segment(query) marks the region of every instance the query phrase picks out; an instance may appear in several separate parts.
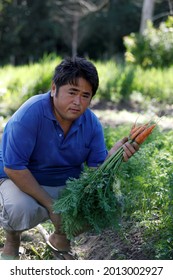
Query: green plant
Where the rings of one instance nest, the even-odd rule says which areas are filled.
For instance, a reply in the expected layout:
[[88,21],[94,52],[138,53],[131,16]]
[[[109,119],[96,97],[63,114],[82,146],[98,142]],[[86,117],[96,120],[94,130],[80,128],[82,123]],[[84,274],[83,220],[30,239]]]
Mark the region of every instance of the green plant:
[[[154,100],[155,104],[162,103],[163,107],[166,103],[171,104],[173,103],[173,94],[172,96],[173,81],[172,76],[173,66],[166,68],[153,68],[144,69],[140,66],[130,65],[118,65],[112,60],[105,63],[101,62],[95,62],[96,67],[97,67],[100,79],[100,84],[97,93],[94,97],[96,101],[104,100],[113,102],[117,104],[122,101],[129,102],[136,102],[135,97],[136,93],[142,97],[137,100],[140,108],[142,105],[142,109],[146,109],[151,104],[151,100]],[[7,66],[0,68],[0,116],[8,117],[15,112],[24,101],[33,95],[42,93],[47,91],[50,89],[52,76],[55,66],[60,62],[61,58],[44,57],[44,59],[39,63],[15,67]]]
[[9,116],[17,110],[21,104],[25,101],[30,97],[37,94],[43,93],[49,90],[51,84],[51,80],[55,66],[61,61],[59,57],[53,60],[52,57],[44,57],[44,59],[39,63],[21,66],[16,67],[10,66],[5,66],[0,69],[0,76],[1,78],[0,87],[1,115]]
[[[169,145],[173,135],[172,131],[165,133],[161,131],[157,130],[153,134],[149,140],[144,143],[143,149],[140,150],[127,164],[122,166],[121,188],[124,199],[124,219],[133,221],[134,224],[138,222],[143,229],[144,240],[147,242],[144,248],[146,251],[152,248],[153,259],[173,259],[172,249],[173,250],[172,234],[173,232],[172,228],[173,220],[173,193],[172,189],[173,179],[173,169],[172,165],[173,157],[173,148]],[[150,243],[150,247],[146,245]]]
[[[62,222],[62,229],[70,239],[83,230],[88,227],[98,232],[106,228],[117,227],[121,218],[122,207],[123,201],[120,188],[120,182],[118,178],[118,172],[123,160],[123,156],[124,150],[122,144],[116,151],[116,152],[109,156],[97,169],[85,168],[85,169],[78,179],[72,178],[66,181],[66,188],[62,194],[61,199],[55,200],[54,207],[54,211],[61,214]],[[149,136],[156,125],[145,124],[139,126],[135,123],[132,127],[129,134],[129,143],[136,141],[140,146]]]
[[173,57],[173,17],[169,15],[167,21],[161,23],[158,28],[155,28],[151,22],[149,22],[146,30],[142,35],[138,33],[134,34],[134,33],[124,37],[124,44],[126,48],[126,52],[125,55],[126,61],[131,63],[138,64],[145,68],[148,67],[167,67],[172,65]]

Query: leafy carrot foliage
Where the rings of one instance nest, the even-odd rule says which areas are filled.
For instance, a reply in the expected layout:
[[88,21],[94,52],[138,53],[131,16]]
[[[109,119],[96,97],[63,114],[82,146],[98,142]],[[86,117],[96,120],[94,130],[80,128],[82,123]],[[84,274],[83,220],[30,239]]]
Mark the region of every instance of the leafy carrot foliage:
[[[116,152],[106,159],[104,163],[96,169],[88,169],[83,173],[81,175],[79,179],[70,178],[66,183],[66,189],[60,199],[54,202],[54,211],[57,213],[61,213],[62,219],[62,229],[70,239],[73,237],[87,227],[88,227],[98,232],[106,228],[114,227],[114,228],[118,226],[121,218],[122,208],[122,201],[123,201],[119,185],[118,175],[118,171],[123,159],[123,154],[124,150],[122,145]],[[129,138],[129,142],[135,141],[135,136],[133,140]],[[146,125],[145,125],[141,132],[145,131]]]

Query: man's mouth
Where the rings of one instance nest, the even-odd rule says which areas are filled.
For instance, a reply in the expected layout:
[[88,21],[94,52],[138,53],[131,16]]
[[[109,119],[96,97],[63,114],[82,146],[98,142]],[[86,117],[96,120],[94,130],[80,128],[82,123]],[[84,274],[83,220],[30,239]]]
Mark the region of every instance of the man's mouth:
[[80,110],[75,108],[71,108],[69,109],[70,111],[75,113],[76,111],[76,113],[79,112],[80,112]]

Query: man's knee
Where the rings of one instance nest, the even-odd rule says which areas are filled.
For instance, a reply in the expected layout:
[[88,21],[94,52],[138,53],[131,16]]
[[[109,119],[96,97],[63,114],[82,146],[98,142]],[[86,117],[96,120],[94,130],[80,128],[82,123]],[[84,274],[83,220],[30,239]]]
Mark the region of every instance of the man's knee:
[[6,230],[10,230],[21,231],[33,228],[34,227],[38,224],[48,219],[48,214],[46,210],[46,209],[36,202],[31,200],[29,205],[24,202],[26,201],[20,201],[20,203],[14,203],[6,205],[5,204],[3,214],[2,221],[2,225]]

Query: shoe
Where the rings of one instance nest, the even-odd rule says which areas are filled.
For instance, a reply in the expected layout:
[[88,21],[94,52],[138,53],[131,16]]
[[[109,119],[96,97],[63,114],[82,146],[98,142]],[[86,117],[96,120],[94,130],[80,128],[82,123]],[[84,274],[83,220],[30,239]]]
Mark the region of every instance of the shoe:
[[73,255],[71,251],[69,251],[59,250],[52,245],[48,239],[46,242],[46,243],[48,247],[49,247],[56,258],[56,259],[63,260],[74,260],[76,259],[74,255]]

